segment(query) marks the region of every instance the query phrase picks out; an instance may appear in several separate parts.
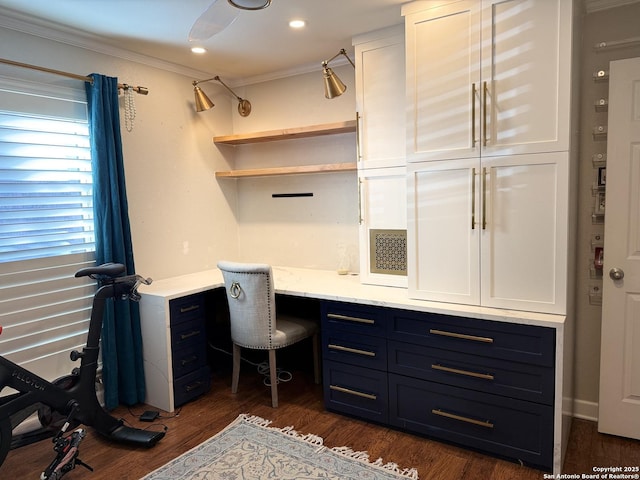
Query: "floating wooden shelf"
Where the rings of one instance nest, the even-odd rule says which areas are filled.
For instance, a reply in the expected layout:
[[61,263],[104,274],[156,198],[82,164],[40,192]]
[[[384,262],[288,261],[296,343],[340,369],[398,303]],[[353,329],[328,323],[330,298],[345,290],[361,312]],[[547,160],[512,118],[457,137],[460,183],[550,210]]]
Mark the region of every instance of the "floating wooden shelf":
[[223,136],[217,136],[213,139],[216,144],[236,145],[256,143],[303,138],[354,132],[356,131],[356,120],[348,121],[284,129],[252,133]]
[[232,178],[255,177],[282,175],[304,174],[325,173],[337,172],[354,171],[358,169],[356,163],[337,163],[335,164],[307,165],[303,166],[277,167],[268,168],[248,169],[228,171],[220,171],[215,173],[216,178]]

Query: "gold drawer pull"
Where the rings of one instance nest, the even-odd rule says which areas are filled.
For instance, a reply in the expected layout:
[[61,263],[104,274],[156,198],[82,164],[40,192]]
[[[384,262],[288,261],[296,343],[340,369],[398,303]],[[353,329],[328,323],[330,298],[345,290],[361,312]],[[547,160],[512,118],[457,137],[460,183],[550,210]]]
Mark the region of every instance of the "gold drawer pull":
[[376,395],[364,393],[338,386],[332,385],[330,385],[329,388],[336,391],[361,397],[371,400],[377,400],[377,396]]
[[201,387],[203,384],[203,382],[202,381],[198,381],[194,383],[186,386],[185,389],[186,392],[190,392],[196,389]]
[[491,429],[494,428],[494,424],[487,420],[486,421],[482,421],[462,416],[443,411],[439,409],[432,409],[431,412],[432,414],[452,419]]
[[362,355],[373,357],[375,357],[376,353],[374,352],[357,349],[334,344],[330,344],[329,343],[328,348],[332,350],[336,350]]
[[196,304],[197,305],[193,305],[186,307],[181,307],[180,309],[180,313],[185,313],[196,310],[200,308],[200,305]]
[[183,367],[198,360],[198,357],[194,355],[193,356],[186,358],[181,361],[181,364]]
[[488,380],[494,380],[494,375],[490,374],[480,373],[459,369],[448,367],[437,364],[432,364],[431,367],[432,369],[446,372],[451,373],[473,377]]
[[194,330],[189,333],[181,334],[180,337],[181,340],[185,340],[195,336],[201,335],[199,334],[202,333],[198,330]]
[[431,334],[444,336],[474,341],[485,343],[493,343],[495,339],[488,337],[483,337],[444,331],[436,329],[430,329],[429,332]]
[[330,313],[326,315],[328,316],[326,317],[337,320],[343,320],[360,323],[367,324],[374,324],[375,320],[370,319],[366,319],[355,317],[338,314],[334,314]]

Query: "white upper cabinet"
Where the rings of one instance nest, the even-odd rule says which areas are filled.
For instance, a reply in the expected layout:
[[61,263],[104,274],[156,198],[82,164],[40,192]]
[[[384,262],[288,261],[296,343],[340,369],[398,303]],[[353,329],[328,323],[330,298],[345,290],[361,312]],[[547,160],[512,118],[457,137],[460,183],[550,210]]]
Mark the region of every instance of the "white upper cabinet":
[[406,210],[406,136],[405,121],[406,117],[404,25],[398,25],[354,37],[356,73],[356,97],[358,116],[358,161],[360,228],[360,278],[362,283],[401,287],[407,287]]
[[550,313],[566,313],[569,257],[568,236],[571,164],[576,160],[570,151],[572,79],[573,2],[569,0],[463,0],[455,1],[417,1],[402,7],[406,22],[408,207],[407,226],[409,296],[419,299]]
[[359,115],[358,135],[359,147],[359,168],[373,168],[402,166],[406,164],[406,138],[405,119],[406,115],[404,26],[400,25],[357,36],[353,40],[355,55],[356,108]]
[[463,0],[454,2],[419,1],[403,6],[406,24],[407,126],[407,160],[411,162],[474,157],[485,155],[503,155],[563,151],[569,148],[569,125],[571,29],[562,27],[571,24],[572,1],[562,0]]

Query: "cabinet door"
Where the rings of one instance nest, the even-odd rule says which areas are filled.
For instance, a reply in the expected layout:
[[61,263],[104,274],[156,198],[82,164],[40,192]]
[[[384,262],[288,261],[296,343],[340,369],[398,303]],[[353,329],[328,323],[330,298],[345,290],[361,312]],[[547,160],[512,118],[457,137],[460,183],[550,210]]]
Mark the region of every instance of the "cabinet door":
[[484,179],[482,197],[486,203],[483,207],[485,226],[482,230],[481,247],[481,305],[486,306],[552,313],[566,313],[566,282],[568,215],[568,154],[562,152],[550,154],[519,155],[508,157],[483,157]]
[[479,267],[480,215],[479,191],[477,187],[479,172],[479,162],[472,160],[426,162],[409,166],[408,185],[408,226],[409,294],[413,298],[469,304],[478,304],[480,300]]
[[480,154],[479,145],[476,141],[480,134],[479,125],[480,50],[480,1],[466,0],[406,15],[406,28],[407,130],[407,160],[411,162],[474,157]]
[[372,168],[402,166],[406,164],[405,95],[405,64],[404,31],[402,27],[395,27],[354,38],[356,71],[355,75],[357,111],[359,112],[359,168]]
[[568,154],[560,152],[551,154],[518,155],[501,157],[483,157],[481,165],[469,160],[427,162],[410,167],[408,227],[409,291],[412,298],[552,313],[566,313],[568,209]]
[[484,155],[504,155],[563,151],[569,148],[570,85],[572,38],[572,2],[561,0],[484,0],[480,1],[460,1],[425,9],[422,3],[409,4],[403,11],[406,17],[407,93],[408,117],[407,160],[411,162],[463,158]]
[[482,134],[481,140],[483,155],[507,155],[517,153],[534,153],[567,150],[569,146],[570,80],[571,50],[571,0],[483,0],[482,21],[482,84],[480,89],[482,104]]
[[368,169],[359,171],[360,201],[360,262],[361,268],[360,277],[362,283],[404,287],[407,287],[407,259],[406,236],[407,221],[406,194],[406,168],[401,167],[394,168]]

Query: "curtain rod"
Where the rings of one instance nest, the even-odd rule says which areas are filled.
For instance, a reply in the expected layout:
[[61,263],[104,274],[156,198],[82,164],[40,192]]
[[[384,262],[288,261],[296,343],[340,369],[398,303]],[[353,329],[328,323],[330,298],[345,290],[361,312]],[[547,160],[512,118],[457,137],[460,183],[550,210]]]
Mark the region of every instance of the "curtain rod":
[[[0,63],[21,67],[39,71],[53,74],[70,78],[91,83],[93,83],[93,79],[91,77],[79,75],[58,70],[28,64],[0,58]],[[138,86],[131,86],[126,84],[118,83],[118,89],[130,89],[139,94],[146,95],[150,92],[146,87]]]

